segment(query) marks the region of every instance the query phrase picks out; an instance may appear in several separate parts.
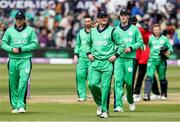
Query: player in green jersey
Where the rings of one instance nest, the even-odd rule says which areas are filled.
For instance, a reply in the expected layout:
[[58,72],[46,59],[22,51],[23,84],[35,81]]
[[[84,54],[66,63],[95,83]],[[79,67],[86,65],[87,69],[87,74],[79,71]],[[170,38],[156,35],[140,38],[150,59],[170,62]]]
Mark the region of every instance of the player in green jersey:
[[115,45],[112,39],[112,37],[113,27],[108,25],[108,19],[107,15],[104,11],[100,11],[99,13],[98,11],[97,18],[98,26],[91,29],[90,36],[86,49],[87,51],[87,55],[91,62],[89,68],[89,81],[88,85],[90,89],[93,96],[94,100],[98,107],[97,112],[96,110],[97,115],[101,118],[107,118],[109,115],[109,106],[108,108],[109,102],[109,98],[110,88],[113,71],[113,66],[112,62],[116,59],[115,52]]
[[155,24],[156,25],[153,25],[153,35],[149,37],[149,42],[148,44],[150,48],[150,55],[148,60],[147,69],[147,76],[145,82],[144,96],[143,100],[147,101],[150,100],[150,93],[152,86],[153,79],[152,81],[152,79],[155,73],[155,71],[156,69],[159,77],[161,89],[161,100],[166,100],[167,94],[167,86],[166,73],[167,65],[166,61],[166,57],[170,55],[173,51],[171,44],[169,42],[168,38],[160,34],[161,33],[161,29],[159,24]]
[[129,104],[129,107],[130,111],[135,111],[135,105],[133,99],[132,82],[133,80],[134,62],[136,54],[136,50],[142,46],[143,46],[142,36],[141,35],[137,27],[133,25],[128,21],[129,19],[129,14],[128,10],[124,9],[123,8],[120,12],[120,25],[116,27],[113,33],[113,39],[114,39],[117,46],[118,47],[117,52],[119,55],[115,62],[114,69],[115,84],[114,88],[115,92],[115,103],[114,107],[115,107],[114,111],[117,112],[123,112],[123,106],[122,99],[124,88],[123,89],[123,84],[126,84],[127,96],[127,100]]
[[9,88],[10,101],[12,108],[12,113],[22,113],[26,112],[26,102],[27,86],[29,77],[31,72],[32,64],[31,62],[32,52],[34,50],[39,46],[37,38],[35,32],[31,27],[26,25],[25,19],[25,15],[23,11],[18,11],[18,12],[15,17],[16,18],[16,22],[14,26],[9,27],[4,34],[2,39],[2,43],[1,47],[6,51],[8,52],[9,56],[8,68],[9,80]]
[[86,82],[88,74],[88,67],[90,62],[86,55],[86,50],[85,52],[84,46],[86,45],[87,41],[90,37],[90,33],[92,22],[92,18],[88,15],[87,14],[84,18],[84,20],[85,28],[82,29],[78,32],[76,41],[76,45],[74,51],[74,56],[73,60],[76,65],[77,63],[76,70],[76,77],[77,93],[79,98],[78,101],[80,102],[85,101],[87,97],[86,94]]

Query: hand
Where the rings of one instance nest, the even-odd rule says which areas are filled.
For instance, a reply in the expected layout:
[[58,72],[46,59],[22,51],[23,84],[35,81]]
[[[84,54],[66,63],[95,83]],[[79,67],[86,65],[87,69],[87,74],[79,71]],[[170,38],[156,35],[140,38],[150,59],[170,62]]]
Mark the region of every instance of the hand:
[[89,54],[88,57],[90,60],[90,61],[94,61],[94,58],[92,54]]
[[131,48],[127,48],[123,51],[126,53],[130,53],[131,52]]
[[115,61],[117,57],[114,55],[109,58],[109,62],[114,62]]
[[164,55],[169,56],[170,55],[170,51],[169,53],[168,51],[164,53]]
[[14,48],[13,47],[12,52],[16,54],[20,53],[18,48]]
[[74,55],[73,62],[75,64],[79,63],[78,62],[78,56],[76,55]]

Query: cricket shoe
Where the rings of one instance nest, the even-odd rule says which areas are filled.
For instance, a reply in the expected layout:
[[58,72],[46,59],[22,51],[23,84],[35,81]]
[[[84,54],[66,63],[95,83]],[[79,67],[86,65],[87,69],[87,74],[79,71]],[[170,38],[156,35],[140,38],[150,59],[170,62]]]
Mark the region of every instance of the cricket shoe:
[[150,101],[150,96],[148,94],[144,94],[143,100],[146,101]]
[[160,99],[163,101],[166,101],[167,99],[168,98],[164,95],[162,95]]
[[100,107],[98,107],[96,112],[97,116],[100,116],[102,113],[102,108]]
[[133,104],[129,104],[129,110],[133,112],[134,110],[135,112],[135,103],[131,103]]
[[141,95],[137,94],[135,94],[133,95],[134,101],[134,102],[138,102],[141,101]]
[[84,98],[80,98],[79,97],[78,102],[83,102],[87,100]]
[[159,95],[153,94],[152,96],[151,94],[150,100],[160,100],[161,96]]
[[18,109],[13,109],[11,113],[14,113],[12,114],[17,113],[18,113]]
[[18,111],[18,113],[25,113],[27,111],[23,108],[19,108]]
[[123,112],[123,109],[120,107],[116,107],[114,110],[114,112]]
[[100,118],[108,118],[109,114],[108,116],[108,112],[102,112],[102,115],[101,113]]

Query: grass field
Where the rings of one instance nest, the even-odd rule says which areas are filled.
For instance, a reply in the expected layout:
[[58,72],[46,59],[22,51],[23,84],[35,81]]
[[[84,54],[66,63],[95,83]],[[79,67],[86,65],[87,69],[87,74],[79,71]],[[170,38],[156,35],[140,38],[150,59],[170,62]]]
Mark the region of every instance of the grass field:
[[78,103],[77,101],[75,81],[75,67],[72,65],[50,65],[34,64],[31,79],[31,96],[27,100],[27,113],[23,114],[11,114],[11,108],[9,103],[8,94],[8,83],[7,70],[6,65],[0,63],[0,121],[180,121],[180,81],[179,83],[180,77],[180,67],[172,66],[168,67],[167,76],[169,83],[169,91],[168,89],[169,95],[167,101],[161,101],[141,102],[137,103],[136,108],[136,112],[128,112],[128,105],[125,101],[125,113],[113,113],[113,100],[111,97],[110,112],[110,117],[103,120],[97,117],[95,112],[96,108],[95,104],[92,99],[92,98],[90,93],[88,89],[88,94],[89,98],[87,102],[82,103]]

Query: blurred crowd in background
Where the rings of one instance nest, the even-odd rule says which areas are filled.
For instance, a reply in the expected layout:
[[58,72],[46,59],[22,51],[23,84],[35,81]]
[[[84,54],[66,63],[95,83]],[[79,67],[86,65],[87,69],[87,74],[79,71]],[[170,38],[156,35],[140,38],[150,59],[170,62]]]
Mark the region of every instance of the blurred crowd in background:
[[[34,27],[36,32],[39,39],[40,44],[41,48],[70,48],[74,48],[76,35],[79,29],[83,27],[83,18],[86,14],[90,14],[93,17],[94,21],[93,25],[96,26],[96,15],[99,10],[103,10],[107,12],[109,16],[109,20],[110,24],[114,26],[118,26],[119,22],[119,13],[122,8],[127,8],[130,12],[132,16],[137,16],[139,21],[146,21],[149,26],[150,31],[151,27],[154,23],[160,23],[162,28],[163,34],[167,36],[170,40],[171,44],[175,47],[180,49],[180,0],[55,0],[55,7],[48,6],[44,9],[30,8],[23,9],[26,13],[26,19],[28,24]],[[13,9],[8,8],[4,9],[5,8],[0,8],[0,40],[6,28],[14,23],[14,17],[16,13],[19,9],[15,7]]]

